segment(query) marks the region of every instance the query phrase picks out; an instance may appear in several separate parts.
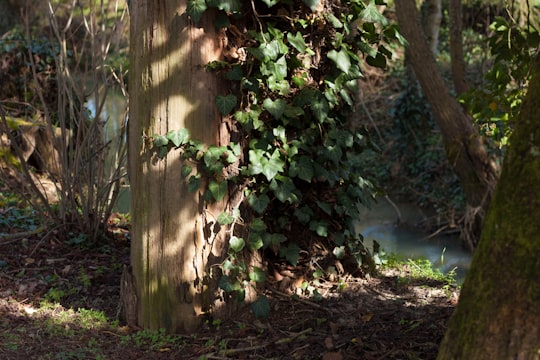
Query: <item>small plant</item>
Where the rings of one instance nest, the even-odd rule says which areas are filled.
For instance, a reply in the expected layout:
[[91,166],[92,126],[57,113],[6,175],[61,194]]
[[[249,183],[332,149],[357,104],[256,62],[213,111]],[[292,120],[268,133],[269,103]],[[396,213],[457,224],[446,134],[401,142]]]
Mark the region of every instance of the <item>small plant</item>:
[[158,350],[175,345],[180,347],[184,345],[183,337],[168,335],[164,328],[157,331],[153,331],[146,329],[124,337],[123,336],[122,343],[130,342],[134,342],[137,347],[142,348],[148,348],[152,350]]
[[64,290],[52,287],[53,288],[50,288],[45,296],[45,300],[53,303],[57,303],[61,301],[66,295],[65,291]]

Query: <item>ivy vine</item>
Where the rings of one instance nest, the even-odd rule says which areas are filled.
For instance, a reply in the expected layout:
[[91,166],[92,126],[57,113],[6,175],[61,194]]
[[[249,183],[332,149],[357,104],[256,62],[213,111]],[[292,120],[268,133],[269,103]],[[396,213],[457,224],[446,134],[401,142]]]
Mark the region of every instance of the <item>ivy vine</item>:
[[[385,5],[382,1],[345,0],[338,3],[305,0],[298,2],[283,0],[244,1],[236,0],[189,0],[187,11],[193,22],[198,22],[205,11],[213,7],[217,12],[215,26],[226,34],[229,43],[224,60],[207,64],[207,70],[216,72],[232,83],[237,92],[217,95],[214,103],[223,116],[231,117],[242,133],[245,143],[206,147],[201,143],[190,138],[185,128],[154,136],[153,144],[162,158],[172,149],[182,151],[185,159],[190,159],[198,171],[185,164],[181,170],[191,191],[198,190],[206,176],[205,201],[218,201],[226,196],[230,184],[244,184],[245,201],[230,213],[223,213],[217,218],[220,225],[233,225],[239,219],[242,206],[249,209],[249,230],[230,233],[229,255],[222,267],[224,275],[220,282],[221,288],[243,300],[245,286],[252,282],[260,283],[266,280],[265,272],[258,268],[248,268],[239,255],[244,250],[261,251],[296,265],[310,254],[313,243],[323,243],[337,259],[353,258],[357,269],[372,271],[373,261],[354,226],[359,217],[358,204],[369,204],[377,188],[361,175],[365,172],[360,157],[362,150],[373,146],[367,132],[354,123],[354,112],[357,82],[365,66],[385,67],[387,58],[392,56],[387,44],[397,40],[403,42],[394,24],[390,24],[377,7]],[[256,315],[267,316],[267,300],[262,295],[252,307]],[[240,170],[232,174],[224,170],[232,164],[238,164]]]

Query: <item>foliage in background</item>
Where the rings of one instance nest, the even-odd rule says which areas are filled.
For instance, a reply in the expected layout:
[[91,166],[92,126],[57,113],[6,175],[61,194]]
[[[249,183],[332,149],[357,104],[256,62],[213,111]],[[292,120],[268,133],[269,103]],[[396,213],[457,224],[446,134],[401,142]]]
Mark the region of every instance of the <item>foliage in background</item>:
[[503,148],[507,143],[512,126],[509,121],[516,118],[521,106],[530,78],[529,70],[531,62],[540,49],[540,36],[537,28],[529,24],[525,26],[520,26],[511,19],[497,17],[490,26],[491,34],[489,38],[490,51],[494,61],[492,69],[486,75],[482,86],[473,89],[462,96],[462,101],[469,109],[471,113],[485,135],[491,139],[498,148]]
[[[358,80],[365,66],[385,67],[387,59],[393,55],[384,44],[401,39],[396,29],[377,9],[377,3],[354,0],[339,4],[309,0],[292,5],[278,0],[258,3],[222,2],[190,0],[187,12],[196,23],[208,7],[217,8],[218,14],[215,25],[227,33],[229,46],[227,61],[210,63],[207,69],[223,76],[232,83],[232,92],[217,96],[216,105],[223,116],[233,118],[243,143],[232,143],[228,146],[204,148],[202,144],[190,139],[185,128],[154,136],[154,146],[161,157],[172,149],[181,149],[185,158],[193,161],[193,166],[185,165],[182,172],[194,192],[202,184],[208,184],[204,197],[206,201],[219,201],[225,196],[231,184],[243,187],[245,199],[232,214],[222,213],[217,220],[222,225],[231,225],[229,256],[223,265],[224,275],[220,286],[227,292],[236,292],[239,300],[243,300],[243,289],[250,281],[263,283],[266,274],[260,269],[248,269],[240,256],[245,248],[254,251],[263,250],[267,257],[285,259],[293,265],[309,258],[314,246],[322,246],[343,262],[351,257],[355,265],[347,270],[355,273],[361,264],[364,271],[372,271],[373,262],[353,224],[359,219],[358,204],[369,204],[376,189],[363,175],[364,171],[359,155],[372,144],[366,131],[352,129],[352,120]],[[262,297],[254,305],[254,313],[264,315],[267,305],[266,299]],[[241,16],[243,9],[251,9],[251,16]]]
[[[68,4],[47,2],[50,23],[46,31],[49,37],[45,39],[34,36],[27,18],[20,28],[25,29],[23,33],[15,31],[1,41],[0,55],[5,59],[2,83],[1,122],[2,137],[10,145],[2,148],[4,154],[9,154],[11,161],[4,162],[0,168],[5,177],[13,179],[12,187],[21,193],[38,210],[45,214],[69,233],[84,234],[84,238],[93,242],[101,236],[118,194],[121,180],[125,177],[126,148],[123,123],[125,119],[110,119],[104,108],[108,87],[115,85],[124,91],[123,70],[110,67],[109,52],[117,50],[122,42],[118,32],[126,26],[127,11],[111,1],[113,12],[103,4]],[[114,121],[120,124],[116,133],[110,133],[107,129],[109,123]],[[110,31],[106,24],[112,21],[115,25]],[[87,106],[90,101],[93,105],[92,110]]]

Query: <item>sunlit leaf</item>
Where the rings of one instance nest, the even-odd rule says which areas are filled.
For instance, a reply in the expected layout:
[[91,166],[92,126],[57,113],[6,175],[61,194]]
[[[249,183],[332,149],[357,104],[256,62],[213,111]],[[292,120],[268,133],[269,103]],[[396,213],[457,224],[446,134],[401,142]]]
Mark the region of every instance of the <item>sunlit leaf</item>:
[[245,242],[243,238],[235,237],[237,236],[232,236],[229,241],[229,245],[232,250],[236,252],[240,252],[244,247],[245,246]]
[[227,212],[222,212],[217,218],[217,222],[221,225],[228,225],[234,222],[235,218],[233,215]]
[[224,181],[218,182],[214,180],[211,180],[208,186],[213,198],[217,201],[218,201],[222,200],[227,193],[228,191],[228,185],[227,181]]
[[380,12],[374,2],[370,2],[366,7],[360,14],[360,16],[364,21],[369,22],[377,22],[383,24],[381,25],[385,25],[387,24],[387,20],[384,15]]
[[306,50],[307,46],[306,45],[303,37],[301,33],[297,31],[296,35],[291,35],[293,34],[289,32],[288,34],[287,32],[287,39],[292,46],[298,51],[303,54]]
[[188,3],[186,11],[187,13],[195,23],[199,21],[202,15],[207,9],[206,1],[204,0],[189,0]]
[[350,58],[348,52],[343,49],[341,49],[338,53],[336,50],[332,50],[328,52],[327,56],[336,64],[337,68],[347,74],[348,73],[351,66],[351,63]]
[[333,252],[334,256],[338,259],[341,259],[346,255],[345,246],[338,246],[334,248]]
[[169,131],[166,135],[167,139],[168,139],[177,147],[186,144],[189,139],[189,131],[185,128],[181,128],[183,129]]
[[254,266],[253,271],[250,272],[249,275],[250,280],[257,282],[264,282],[266,279],[266,275],[264,271],[260,268],[259,267],[255,267]]
[[169,140],[166,136],[162,135],[155,134],[153,137],[153,146],[156,147],[160,147],[167,146],[169,142]]

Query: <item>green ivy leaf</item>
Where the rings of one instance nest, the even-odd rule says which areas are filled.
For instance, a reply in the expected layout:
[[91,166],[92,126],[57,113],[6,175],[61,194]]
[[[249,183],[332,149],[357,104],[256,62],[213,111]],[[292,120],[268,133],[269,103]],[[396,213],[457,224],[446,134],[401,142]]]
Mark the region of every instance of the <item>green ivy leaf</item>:
[[237,104],[237,97],[234,95],[230,94],[226,96],[222,96],[218,95],[215,101],[219,111],[224,116],[228,115],[236,106]]
[[377,53],[375,57],[371,56],[367,56],[366,58],[366,62],[370,65],[374,67],[382,68],[382,69],[386,68],[387,62],[386,63],[386,58],[383,54],[379,53]]
[[189,0],[188,3],[186,12],[190,16],[193,21],[193,22],[197,23],[200,19],[202,15],[207,9],[206,1],[204,0]]
[[270,8],[279,3],[281,1],[279,0],[262,0],[268,7],[269,8]]
[[288,201],[291,203],[296,203],[298,200],[298,196],[295,192],[297,189],[293,182],[292,182],[290,178],[285,177],[281,177],[281,181],[276,181],[276,179],[272,180],[269,187],[274,193],[279,200],[284,203],[284,202]]
[[245,245],[245,242],[243,238],[235,237],[237,236],[232,236],[229,241],[229,245],[231,249],[235,252],[241,252]]
[[220,278],[219,283],[219,288],[220,288],[226,292],[230,292],[234,291],[234,288],[232,284],[229,279],[229,276],[225,275],[224,275]]
[[336,50],[332,50],[328,52],[327,56],[335,63],[338,69],[342,71],[346,74],[348,74],[351,64],[350,58],[348,53],[345,49],[341,49],[338,53]]
[[335,247],[333,251],[334,256],[338,259],[341,259],[346,255],[345,246],[337,246],[339,247]]
[[254,150],[249,150],[248,154],[250,163],[249,168],[249,174],[252,175],[256,175],[262,173],[266,160],[264,156],[266,152],[264,150],[258,149],[252,149]]
[[304,4],[309,7],[312,12],[314,12],[316,11],[318,6],[320,2],[320,0],[303,0]]
[[256,251],[260,249],[264,246],[264,243],[262,237],[260,233],[251,233],[249,236],[248,241],[248,245],[250,250],[252,251]]
[[228,191],[228,185],[227,181],[224,181],[218,182],[214,180],[211,180],[208,186],[213,198],[217,201],[219,201],[223,199],[227,193]]
[[166,136],[162,135],[154,134],[153,137],[153,146],[156,147],[163,147],[168,145],[169,141],[169,140]]
[[307,46],[306,45],[303,37],[301,33],[299,32],[298,32],[294,35],[293,36],[291,32],[287,33],[287,39],[292,46],[298,51],[303,54],[306,50]]
[[251,308],[254,315],[258,318],[260,318],[265,319],[269,317],[270,311],[270,305],[268,300],[265,295],[260,295],[257,300],[251,304]]
[[233,215],[227,212],[222,212],[217,218],[217,222],[221,225],[228,225],[234,222],[235,218]]
[[198,190],[200,187],[200,178],[198,175],[194,175],[189,178],[188,187],[188,191],[192,193],[198,191]]
[[302,207],[295,209],[294,214],[299,221],[303,224],[307,224],[311,219],[314,214],[310,207],[306,205]]
[[262,232],[266,231],[267,227],[265,223],[262,219],[263,218],[255,218],[251,221],[250,225],[251,229],[252,230],[256,232]]
[[253,209],[253,210],[260,214],[262,214],[266,209],[270,201],[269,197],[265,194],[263,194],[260,196],[256,196],[255,194],[251,194],[248,199],[249,206],[250,205]]
[[330,109],[328,102],[325,97],[321,94],[319,93],[315,93],[318,95],[311,99],[310,107],[318,121],[322,123],[323,122],[327,120],[329,111]]
[[250,280],[260,283],[266,281],[266,276],[265,272],[262,269],[258,267],[254,267],[252,272],[249,273],[249,276]]
[[228,80],[237,81],[241,81],[243,78],[243,74],[242,67],[239,65],[233,65],[231,69],[231,70],[224,74],[224,77]]
[[279,252],[281,257],[285,257],[293,266],[296,266],[300,255],[300,249],[298,245],[293,243],[286,246],[285,247],[281,246]]
[[312,181],[314,174],[314,170],[313,163],[311,158],[303,155],[296,160],[291,162],[289,169],[289,175],[293,177],[297,177],[308,182]]
[[387,25],[387,20],[385,16],[379,12],[378,8],[377,7],[374,2],[370,1],[370,3],[366,7],[360,14],[361,19],[365,21],[365,22],[376,23],[380,23],[384,26],[385,25]]
[[266,177],[269,182],[279,173],[283,172],[284,167],[286,163],[280,159],[280,153],[277,148],[273,153],[271,157],[265,163],[263,167],[262,173]]
[[343,28],[343,23],[332,13],[328,13],[327,16],[328,21],[332,24],[334,28],[339,29]]
[[191,166],[187,165],[183,165],[181,171],[181,175],[183,178],[187,178],[192,172],[193,168]]
[[185,128],[181,128],[183,129],[169,131],[166,135],[167,139],[171,141],[176,147],[178,147],[187,143],[189,139],[189,131]]
[[328,235],[328,227],[326,222],[314,220],[310,222],[309,229],[316,232],[319,236],[323,237],[327,237]]
[[284,99],[276,99],[274,102],[271,98],[266,98],[263,103],[263,108],[267,110],[276,120],[281,118],[285,110],[287,103]]
[[169,149],[167,147],[163,146],[161,147],[159,147],[158,156],[161,159],[165,158],[169,151]]
[[316,201],[317,204],[320,209],[324,211],[327,215],[331,215],[332,213],[332,206],[329,204],[325,202],[320,201]]

